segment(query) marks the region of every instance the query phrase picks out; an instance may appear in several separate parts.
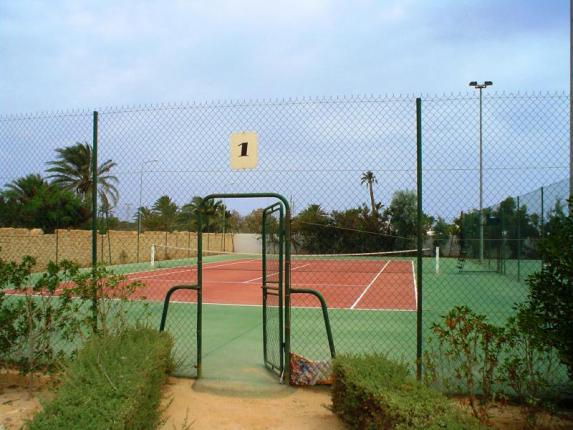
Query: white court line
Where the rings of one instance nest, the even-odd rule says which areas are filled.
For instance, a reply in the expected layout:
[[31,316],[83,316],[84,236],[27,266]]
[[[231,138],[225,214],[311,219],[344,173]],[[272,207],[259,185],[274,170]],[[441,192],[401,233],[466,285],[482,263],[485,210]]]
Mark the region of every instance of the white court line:
[[390,263],[390,259],[384,265],[367,286],[361,294],[352,305],[349,309],[354,309],[355,307],[378,278],[382,273],[388,265]]
[[[245,283],[245,284],[258,280],[262,279],[262,276],[259,277],[245,281],[239,282],[241,283]],[[308,264],[303,265],[293,268],[291,268],[291,272],[298,269],[308,266],[312,263],[308,263]],[[280,272],[274,272],[270,274],[269,275],[279,274],[278,273]]]
[[[173,274],[179,274],[181,273],[197,271],[197,269],[195,268],[190,268],[192,269],[188,269],[177,271],[166,273],[156,273],[152,275],[140,277],[135,277],[134,280],[153,278],[155,277],[168,275]],[[234,262],[229,263],[225,263],[216,265],[210,265],[206,267],[207,269],[226,266],[237,264],[242,264],[246,262],[256,261],[258,260],[243,260]],[[213,264],[211,263],[206,263],[209,264]]]
[[418,299],[417,282],[414,263],[415,262],[411,261],[412,269],[413,280],[414,286],[415,304],[415,309],[417,309],[418,305]]

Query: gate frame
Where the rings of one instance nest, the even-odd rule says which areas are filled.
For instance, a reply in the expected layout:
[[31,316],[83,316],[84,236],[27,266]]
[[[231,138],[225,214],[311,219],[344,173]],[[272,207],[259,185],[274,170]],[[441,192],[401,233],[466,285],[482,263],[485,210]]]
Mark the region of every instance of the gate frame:
[[[278,370],[281,382],[283,381],[285,364],[284,337],[284,280],[283,276],[284,272],[284,240],[285,236],[284,225],[284,206],[280,200],[263,209],[262,216],[262,279],[263,301],[262,300],[263,322],[263,342],[264,364],[273,372]],[[267,282],[267,256],[266,251],[267,247],[266,222],[268,216],[278,212],[279,216],[279,240],[278,244],[279,250],[278,285],[277,290],[279,313],[279,366],[277,370],[274,364],[268,361],[267,346],[268,346],[267,325],[267,295],[269,294]]]
[[[290,355],[291,301],[291,209],[288,200],[280,194],[269,192],[263,192],[261,193],[218,193],[210,194],[204,197],[197,211],[197,294],[198,315],[200,315],[197,326],[198,332],[202,329],[202,289],[203,285],[202,274],[203,265],[202,248],[202,209],[207,201],[215,199],[228,199],[232,198],[236,199],[261,198],[274,198],[282,202],[285,211],[284,216],[284,341],[283,354],[285,361],[283,372],[285,382],[289,381],[290,367],[288,363]],[[202,360],[201,353],[202,336],[198,335],[197,360],[197,378],[201,377]]]

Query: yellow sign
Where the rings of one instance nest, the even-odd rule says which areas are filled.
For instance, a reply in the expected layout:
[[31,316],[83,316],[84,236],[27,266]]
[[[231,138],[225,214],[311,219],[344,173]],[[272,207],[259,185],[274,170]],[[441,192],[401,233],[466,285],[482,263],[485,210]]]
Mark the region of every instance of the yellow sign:
[[257,166],[258,158],[258,144],[256,132],[238,132],[230,134],[230,165],[233,170],[244,169],[252,169]]

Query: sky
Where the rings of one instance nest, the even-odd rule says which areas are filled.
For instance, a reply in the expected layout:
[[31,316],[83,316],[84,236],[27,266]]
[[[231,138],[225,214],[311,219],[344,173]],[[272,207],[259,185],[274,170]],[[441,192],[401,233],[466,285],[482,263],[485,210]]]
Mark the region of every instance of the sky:
[[467,84],[470,80],[492,80],[497,91],[568,90],[569,51],[568,0],[431,0],[291,0],[261,0],[149,1],[139,0],[93,1],[63,0],[0,0],[0,114],[71,109],[93,109],[101,107],[147,103],[375,94],[409,94],[469,91]]
[[[348,208],[369,201],[359,175],[373,169],[378,179],[375,198],[387,206],[396,190],[415,188],[415,132],[413,95],[424,95],[424,126],[425,206],[431,214],[451,218],[463,210],[475,209],[478,199],[478,105],[475,91],[468,87],[469,80],[493,80],[494,87],[486,90],[484,148],[486,205],[495,204],[507,196],[526,193],[563,178],[567,173],[568,144],[569,0],[377,0],[264,0],[156,1],[0,0],[0,186],[31,172],[43,173],[58,147],[91,140],[91,109],[100,110],[100,158],[118,162],[114,172],[120,179],[119,215],[130,220],[140,201],[147,206],[166,193],[183,205],[194,195],[222,192],[279,191],[292,198],[298,210],[311,203],[321,203],[327,210]],[[241,130],[255,130],[259,135],[261,160],[256,170],[236,173],[228,167],[228,135]],[[84,113],[17,116],[13,120],[10,114],[69,111],[76,108]],[[177,102],[214,102],[201,107],[171,108]],[[516,92],[543,93],[550,96],[504,96]],[[433,94],[461,93],[461,97],[432,99]],[[243,212],[260,205],[255,202],[237,205]],[[361,104],[346,98],[335,102],[337,96],[360,96]],[[155,158],[159,161],[141,172],[146,162]],[[140,108],[141,103],[157,106]]]

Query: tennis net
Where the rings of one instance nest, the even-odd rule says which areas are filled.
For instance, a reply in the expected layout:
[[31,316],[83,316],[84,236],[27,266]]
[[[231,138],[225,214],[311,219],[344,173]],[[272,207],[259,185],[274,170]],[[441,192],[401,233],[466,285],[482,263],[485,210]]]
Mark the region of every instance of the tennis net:
[[[391,261],[408,263],[417,257],[417,250],[410,249],[408,250],[354,253],[322,254],[291,254],[291,269],[300,272],[375,272],[380,271],[380,264]],[[260,270],[263,254],[259,253],[246,253],[215,250],[202,250],[203,262],[206,268],[213,267],[222,270]],[[197,249],[155,244],[151,248],[151,256],[150,265],[154,268],[161,268],[193,266],[197,265]],[[265,257],[269,268],[275,267],[280,254],[267,251]],[[435,251],[428,248],[422,250],[423,257],[436,259]]]

